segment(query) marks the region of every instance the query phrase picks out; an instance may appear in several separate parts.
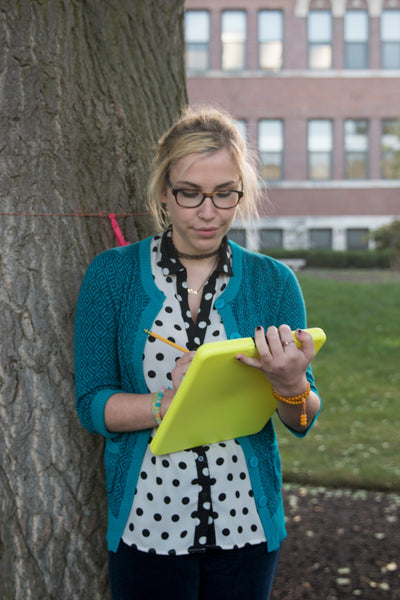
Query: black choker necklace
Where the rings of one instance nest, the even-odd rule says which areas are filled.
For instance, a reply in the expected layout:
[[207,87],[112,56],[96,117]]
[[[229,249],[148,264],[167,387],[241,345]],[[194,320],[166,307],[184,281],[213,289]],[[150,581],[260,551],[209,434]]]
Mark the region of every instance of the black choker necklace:
[[220,252],[220,247],[215,250],[211,252],[203,254],[190,254],[184,253],[179,251],[175,248],[176,253],[178,257],[178,258],[182,259],[191,260],[201,260],[210,258],[216,255]]
[[170,225],[167,231],[167,235],[169,236],[171,243],[178,258],[186,260],[202,260],[210,258],[220,253],[221,248],[223,241],[221,243],[219,247],[215,250],[211,252],[203,254],[190,254],[179,251],[176,247],[172,239],[172,225]]

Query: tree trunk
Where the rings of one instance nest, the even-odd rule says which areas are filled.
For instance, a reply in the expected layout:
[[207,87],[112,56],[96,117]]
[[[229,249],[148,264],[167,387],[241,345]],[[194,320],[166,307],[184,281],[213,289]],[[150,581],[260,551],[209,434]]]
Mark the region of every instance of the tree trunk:
[[128,242],[152,233],[150,219],[144,213],[145,190],[154,143],[186,101],[183,59],[183,0],[0,0],[0,469],[0,596],[2,600],[91,600],[107,598],[106,504],[102,460],[103,440],[84,431],[75,414],[73,371],[73,323],[74,309],[83,275],[90,260],[102,250],[117,244],[107,214],[119,214],[118,220]]

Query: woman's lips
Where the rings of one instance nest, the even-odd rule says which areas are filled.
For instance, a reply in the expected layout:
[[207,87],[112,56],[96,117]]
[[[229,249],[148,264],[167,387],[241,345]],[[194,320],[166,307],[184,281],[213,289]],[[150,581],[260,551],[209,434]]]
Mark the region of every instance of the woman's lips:
[[196,231],[199,236],[207,238],[215,236],[216,232],[217,234],[217,229],[215,228],[211,228],[213,229],[197,229]]

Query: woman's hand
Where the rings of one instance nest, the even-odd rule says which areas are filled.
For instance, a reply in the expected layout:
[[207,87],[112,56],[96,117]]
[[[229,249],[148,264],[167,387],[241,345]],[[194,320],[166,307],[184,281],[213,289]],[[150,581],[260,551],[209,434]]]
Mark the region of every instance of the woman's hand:
[[255,343],[260,356],[260,359],[250,358],[242,354],[235,357],[243,363],[263,371],[277,393],[286,397],[295,396],[302,393],[307,387],[306,371],[315,353],[314,344],[311,334],[303,330],[296,330],[296,338],[302,343],[301,347],[297,348],[290,327],[286,325],[281,325],[278,330],[274,325],[268,328],[266,336],[262,327],[258,327],[255,332]]
[[174,396],[180,385],[184,376],[186,373],[195,355],[195,351],[186,352],[182,357],[177,360],[174,368],[171,372],[173,390],[167,390],[164,394],[161,406],[161,414],[162,418],[164,417],[174,397]]
[[[105,424],[107,429],[112,432],[138,431],[154,427],[155,423],[152,414],[152,403],[153,393],[143,394],[137,394],[120,392],[113,394],[106,403],[104,414]],[[164,417],[185,374],[196,352],[192,351],[185,354],[177,360],[174,368],[171,373],[173,389],[169,389],[164,392],[161,404],[161,417]]]
[[175,392],[176,392],[180,385],[182,380],[188,369],[195,355],[195,351],[189,351],[191,352],[186,352],[183,356],[176,360],[175,366],[171,373],[173,388]]
[[[302,343],[301,347],[297,348],[290,327],[282,324],[278,329],[274,327],[269,327],[265,338],[263,327],[256,328],[255,341],[260,357],[259,359],[250,358],[241,354],[235,357],[245,364],[262,370],[276,392],[286,398],[295,397],[303,393],[307,387],[306,371],[315,353],[314,343],[311,334],[303,330],[296,330],[296,338]],[[299,432],[304,432],[317,414],[320,408],[320,400],[316,393],[311,391],[306,401],[306,412],[307,418],[305,426],[301,423],[300,416],[302,409],[300,405],[292,406],[278,400],[278,411],[281,418],[290,428]]]

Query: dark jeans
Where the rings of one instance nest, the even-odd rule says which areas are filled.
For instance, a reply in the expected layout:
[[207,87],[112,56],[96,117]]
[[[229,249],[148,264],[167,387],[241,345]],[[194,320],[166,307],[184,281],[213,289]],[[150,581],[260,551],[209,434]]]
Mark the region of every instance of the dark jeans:
[[109,552],[109,571],[112,600],[152,600],[157,598],[168,600],[268,600],[279,558],[280,550],[268,552],[265,543],[238,549],[219,551],[210,551],[204,554],[195,554],[179,556],[167,556],[150,554],[133,549],[121,542],[117,552]]

